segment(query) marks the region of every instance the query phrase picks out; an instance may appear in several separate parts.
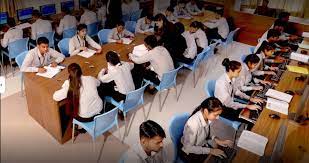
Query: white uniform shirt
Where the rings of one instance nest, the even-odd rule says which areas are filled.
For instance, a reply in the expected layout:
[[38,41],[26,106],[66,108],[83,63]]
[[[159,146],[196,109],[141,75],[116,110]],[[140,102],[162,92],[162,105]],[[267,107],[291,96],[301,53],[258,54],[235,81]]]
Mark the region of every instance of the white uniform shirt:
[[53,57],[55,60],[55,62],[59,63],[63,61],[65,57],[64,55],[60,53],[53,49],[49,48],[48,52],[47,52],[43,57],[39,51],[39,50],[36,46],[36,48],[30,50],[26,56],[21,67],[21,71],[24,72],[38,72],[38,67],[42,66],[46,66],[52,63],[53,61]]
[[140,18],[137,22],[135,30],[135,33],[140,33],[144,34],[146,32],[153,32],[154,30],[153,31],[154,25],[152,21],[150,24],[146,24],[145,19],[147,18],[145,17],[142,18]]
[[37,35],[40,34],[54,31],[52,29],[52,27],[51,22],[47,20],[37,19],[39,20],[35,20],[37,21],[31,25],[31,39],[35,40],[37,39]]
[[107,74],[104,74],[104,69],[101,70],[98,75],[98,79],[102,82],[104,83],[108,83],[112,81],[114,81],[116,85],[115,90],[123,94],[126,94],[130,92],[135,90],[135,87],[132,76],[131,71],[133,69],[134,65],[133,63],[125,62],[120,63],[115,66],[108,64],[108,70]]
[[125,29],[120,33],[118,33],[117,28],[113,28],[108,37],[108,42],[116,42],[116,41],[126,37],[134,37],[134,34],[129,31]]
[[71,15],[66,15],[60,20],[59,27],[57,28],[57,32],[60,36],[63,32],[63,31],[71,28],[76,28],[78,22],[77,21],[75,17]]
[[20,29],[16,28],[12,27],[14,28],[10,28],[4,35],[2,41],[1,39],[1,43],[2,47],[6,48],[8,45],[10,43],[23,38],[23,31]]
[[174,66],[173,61],[167,49],[162,46],[158,46],[148,52],[147,54],[139,56],[131,55],[130,56],[131,60],[136,63],[139,64],[150,62],[150,66],[152,67],[154,72],[157,74],[159,79],[161,80],[163,74],[170,71],[174,69]]
[[[80,52],[79,48],[81,47],[85,47],[85,40],[81,38],[77,35],[76,35],[70,39],[69,44],[69,52],[70,56],[72,56],[78,54]],[[86,40],[90,46],[98,50],[99,49],[101,49],[101,46],[97,43],[90,37],[87,35],[85,36]]]
[[195,4],[191,4],[191,2],[189,2],[186,4],[186,8],[188,12],[192,15],[197,15],[203,12],[198,8],[199,7]]
[[[100,113],[103,107],[103,103],[97,92],[97,88],[100,84],[99,80],[91,76],[81,76],[81,81],[82,85],[80,89],[79,110],[79,116],[85,118],[89,118],[96,115]],[[52,98],[56,101],[60,101],[66,98],[68,93],[70,82],[69,84],[69,80],[66,80],[63,84],[61,89],[55,92]]]
[[205,22],[204,25],[210,28],[218,28],[218,33],[222,38],[226,39],[229,33],[229,28],[226,18],[222,17],[219,19],[211,20],[211,22]]
[[95,12],[85,9],[85,11],[82,15],[80,19],[80,24],[84,24],[88,25],[94,23],[98,21],[97,18],[97,16]]
[[186,32],[182,33],[182,35],[186,40],[187,48],[184,53],[184,55],[187,59],[188,58],[194,59],[197,54],[197,46],[195,40],[194,35],[189,32],[190,31],[184,31]]
[[204,31],[200,29],[199,29],[193,34],[196,41],[197,46],[198,46],[204,49],[205,48],[208,46],[208,42],[207,37]]
[[242,63],[242,68],[240,74],[238,78],[236,78],[236,82],[235,83],[240,90],[243,91],[249,91],[253,90],[255,86],[253,85],[252,81],[253,79],[255,83],[259,83],[260,81],[259,79],[253,78],[252,73],[249,69],[249,68],[246,63]]

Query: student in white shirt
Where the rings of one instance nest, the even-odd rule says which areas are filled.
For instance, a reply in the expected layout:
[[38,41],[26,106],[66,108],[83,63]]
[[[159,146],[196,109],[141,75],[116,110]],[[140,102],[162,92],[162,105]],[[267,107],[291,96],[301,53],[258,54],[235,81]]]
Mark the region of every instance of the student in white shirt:
[[178,0],[178,4],[174,7],[174,15],[178,18],[191,18],[191,16],[189,12],[187,11],[185,2],[183,1],[185,0],[180,0],[179,2]]
[[102,50],[100,45],[94,41],[91,37],[87,35],[87,26],[84,24],[79,24],[77,27],[77,34],[70,39],[69,44],[69,52],[70,56],[76,55],[82,51],[87,51],[88,49],[88,48],[97,50],[96,51],[96,53],[101,53],[101,49]]
[[139,19],[137,22],[135,30],[135,33],[139,33],[149,35],[153,34],[154,30],[154,23],[152,22],[153,18],[153,16],[149,14],[148,14],[144,17]]
[[187,3],[186,6],[187,11],[192,15],[197,15],[202,16],[203,14],[203,13],[198,7],[196,3],[196,0],[189,0],[191,1]]
[[88,25],[93,23],[98,22],[97,16],[95,12],[91,11],[88,6],[83,6],[83,10],[84,12],[81,16],[79,24],[84,24]]
[[106,96],[110,96],[117,101],[125,100],[127,94],[130,92],[135,90],[135,87],[132,76],[131,71],[133,69],[134,65],[133,63],[125,62],[121,62],[119,57],[118,54],[112,51],[106,52],[107,69],[103,68],[99,73],[98,75],[98,79],[103,83],[100,87],[101,91],[100,96],[102,98]]
[[123,21],[119,21],[116,25],[116,26],[117,27],[113,28],[108,37],[108,42],[112,42],[121,43],[119,44],[123,43],[123,39],[121,38],[128,38],[132,39],[134,38],[134,34],[124,28],[125,25]]
[[170,6],[165,10],[165,15],[167,20],[173,23],[175,23],[179,21],[177,17],[174,16],[174,8]]
[[122,0],[122,6],[121,4],[122,11],[122,15],[126,15],[131,14],[139,10],[140,6],[139,7],[139,2],[138,2],[135,0]]
[[7,48],[8,44],[12,42],[16,41],[23,38],[23,31],[21,29],[15,28],[16,24],[14,18],[10,17],[10,19],[9,17],[7,23],[9,27],[8,32],[4,33],[3,38],[1,41],[1,45],[3,48]]
[[222,41],[226,39],[229,33],[229,26],[225,17],[224,17],[219,14],[217,14],[215,18],[217,18],[216,19],[205,22],[204,25],[208,27],[207,36],[209,40],[219,39],[223,40]]
[[53,49],[49,48],[49,41],[46,37],[41,37],[37,39],[37,47],[35,48],[30,50],[26,56],[22,64],[21,69],[22,72],[36,72],[43,73],[47,71],[43,66],[47,66],[51,64],[51,67],[55,67],[64,60],[65,56],[62,54]]
[[181,139],[182,148],[180,150],[180,158],[186,162],[191,163],[201,163],[205,161],[209,154],[222,158],[227,157],[225,153],[220,149],[218,149],[218,145],[219,146],[227,147],[226,146],[232,147],[233,142],[229,140],[222,140],[215,136],[212,130],[211,123],[217,119],[218,119],[223,110],[222,104],[216,97],[210,97],[205,100],[195,109],[186,123],[183,131],[183,135]]
[[81,68],[77,63],[73,63],[68,66],[68,72],[69,76],[67,80],[65,81],[60,89],[54,92],[53,97],[54,101],[60,101],[64,99],[68,99],[68,104],[66,109],[71,112],[71,116],[79,121],[84,122],[88,122],[93,121],[93,118],[101,112],[103,107],[103,103],[97,92],[97,88],[101,83],[95,78],[91,76],[83,76]]
[[163,141],[166,136],[164,129],[158,124],[155,122],[151,120],[147,120],[140,125],[139,130],[139,142],[131,147],[130,148],[124,155],[123,160],[124,163],[167,163],[169,162],[167,156],[167,155],[164,149],[164,145]]
[[97,16],[99,22],[101,22],[101,25],[104,29],[105,25],[106,19],[107,8],[105,3],[102,2],[104,1],[98,1]]
[[52,26],[50,21],[41,19],[41,13],[37,10],[33,10],[32,17],[32,18],[35,22],[31,25],[31,38],[30,42],[34,44],[36,43],[37,36],[38,34],[52,32]]
[[189,30],[191,34],[193,34],[194,37],[197,45],[197,52],[198,54],[202,52],[204,48],[205,49],[208,45],[208,42],[206,34],[204,31],[204,26],[201,22],[195,21],[191,23],[190,26]]
[[68,29],[75,28],[76,28],[78,22],[77,21],[75,17],[76,16],[73,16],[71,11],[68,9],[64,9],[62,12],[65,14],[63,18],[61,19],[58,28],[57,26],[57,31],[58,35],[62,35],[63,31]]

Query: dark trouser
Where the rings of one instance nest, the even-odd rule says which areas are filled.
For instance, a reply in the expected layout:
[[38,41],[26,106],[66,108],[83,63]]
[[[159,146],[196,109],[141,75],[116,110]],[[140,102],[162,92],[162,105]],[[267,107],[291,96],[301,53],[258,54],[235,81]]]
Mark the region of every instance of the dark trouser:
[[206,35],[209,43],[210,43],[210,41],[217,39],[222,39],[220,40],[224,41],[224,37],[223,39],[222,37],[218,32],[218,28],[214,28],[212,29],[207,29]]
[[241,118],[239,118],[239,115],[242,110],[243,109],[239,109],[235,110],[231,108],[227,107],[224,107],[224,108],[221,114],[219,115],[222,117],[228,119],[232,121],[237,121],[243,123],[248,124],[248,128],[246,129],[251,130],[251,128],[252,128],[254,124],[248,121]]
[[75,116],[75,119],[81,122],[92,122],[93,121],[95,116],[99,115],[104,113],[104,109],[102,109],[100,113],[91,117],[87,118],[80,117],[78,114],[76,118]]
[[143,80],[144,79],[148,80],[152,82],[157,85],[161,84],[160,83],[160,80],[158,79],[157,74],[153,71],[147,68],[148,65],[146,64],[135,64],[134,67],[131,72],[132,74],[133,79],[135,86],[136,89],[140,88],[142,84]]
[[204,48],[197,46],[197,54],[200,54],[204,49]]
[[114,88],[115,86],[115,82],[113,81],[108,83],[103,83],[98,87],[98,91],[99,95],[103,101],[105,97],[108,96],[112,97],[115,100],[119,102],[120,101],[125,100],[126,97],[127,96],[117,91],[116,92]]
[[207,159],[208,155],[206,154],[193,154],[191,153],[188,155],[180,149],[179,151],[179,155],[181,159],[188,163],[202,163]]

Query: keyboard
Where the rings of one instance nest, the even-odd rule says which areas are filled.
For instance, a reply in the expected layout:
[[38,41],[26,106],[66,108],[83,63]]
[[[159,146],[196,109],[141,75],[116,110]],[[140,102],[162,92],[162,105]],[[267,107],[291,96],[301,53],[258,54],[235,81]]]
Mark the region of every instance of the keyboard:
[[250,110],[249,120],[250,119],[256,121],[257,121],[258,118],[262,110]]
[[272,85],[265,85],[262,91],[260,91],[255,95],[258,97],[264,99],[266,99],[266,96],[265,95],[268,90],[274,88],[274,86]]
[[217,163],[231,163],[235,156],[236,156],[237,150],[233,148],[229,147],[221,147],[220,145],[219,149],[223,150],[227,157],[225,158],[215,157],[214,161]]
[[289,64],[289,61],[287,59],[286,61],[278,65],[278,68],[282,70],[285,70],[287,65]]
[[278,70],[276,74],[277,75],[272,76],[271,79],[273,81],[278,82],[280,79],[282,75],[285,70]]

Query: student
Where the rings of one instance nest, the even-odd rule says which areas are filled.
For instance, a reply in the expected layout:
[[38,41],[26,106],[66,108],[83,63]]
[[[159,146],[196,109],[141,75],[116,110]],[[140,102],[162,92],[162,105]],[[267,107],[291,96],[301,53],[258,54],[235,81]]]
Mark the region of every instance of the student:
[[157,14],[154,19],[155,21],[155,25],[154,29],[156,37],[157,37],[158,43],[160,45],[166,46],[165,45],[170,43],[170,42],[174,41],[175,31],[175,25],[167,20],[165,16],[162,14]]
[[16,24],[14,18],[10,17],[11,18],[8,18],[7,24],[9,28],[7,32],[4,33],[3,38],[2,40],[1,38],[1,44],[3,48],[6,48],[5,51],[7,51],[7,48],[8,44],[12,42],[16,41],[23,38],[23,31],[21,29],[15,28]]
[[77,21],[75,17],[76,16],[73,16],[71,11],[69,9],[65,8],[62,12],[65,14],[63,18],[61,19],[58,27],[57,30],[58,35],[62,35],[63,31],[68,29],[75,28],[76,28],[78,22]]
[[170,71],[174,69],[174,66],[173,61],[168,51],[164,47],[160,46],[158,46],[157,38],[153,35],[149,35],[151,36],[147,36],[144,40],[145,45],[149,51],[147,54],[141,56],[137,56],[133,55],[130,53],[129,55],[130,61],[131,59],[134,63],[141,64],[148,62],[150,62],[150,66],[145,69],[143,74],[140,74],[140,77],[149,80],[154,83],[154,84],[159,85],[163,74]]
[[166,136],[164,130],[160,125],[155,122],[151,120],[147,120],[140,125],[139,130],[139,142],[132,147],[125,153],[123,162],[126,163],[168,163],[167,155],[163,147],[164,146],[163,141]]
[[189,30],[191,34],[193,34],[194,37],[197,45],[197,52],[198,54],[204,50],[202,49],[204,49],[208,46],[208,42],[207,37],[205,33],[203,28],[204,28],[202,23],[197,21],[195,21],[191,23],[190,26]]
[[121,6],[122,10],[122,14],[124,15],[128,15],[133,13],[139,10],[140,9],[139,2],[138,2],[135,0],[122,0],[122,4]]
[[97,12],[98,20],[100,23],[101,21],[101,25],[104,29],[105,26],[106,18],[107,9],[106,5],[103,1],[99,1],[98,4]]
[[41,19],[41,13],[37,10],[33,10],[32,17],[32,18],[35,22],[31,25],[31,39],[33,39],[29,41],[35,44],[36,42],[35,40],[37,39],[37,35],[41,33],[46,33],[54,31],[52,30],[52,26],[50,21]]
[[84,24],[79,24],[77,27],[77,34],[70,39],[69,44],[69,52],[70,56],[76,55],[82,51],[87,51],[88,48],[91,48],[96,50],[96,53],[101,53],[101,49],[102,50],[100,45],[94,41],[91,37],[87,35],[87,26]]
[[281,12],[280,14],[279,12],[278,19],[280,20],[287,23],[287,25],[284,31],[285,33],[292,34],[296,34],[297,32],[297,28],[296,30],[293,24],[295,23],[290,23],[289,21],[290,13],[286,12]]
[[110,42],[123,43],[123,39],[121,38],[129,38],[133,39],[134,35],[134,34],[124,28],[125,25],[123,21],[119,21],[116,25],[116,26],[117,27],[113,28],[108,37],[108,42]]
[[[41,37],[37,39],[37,47],[35,48],[30,50],[26,56],[21,67],[21,71],[24,72],[37,72],[42,73],[46,72],[46,69],[43,67],[51,64],[52,67],[55,67],[64,60],[65,56],[58,52],[53,49],[49,48],[49,40],[45,37]],[[56,59],[53,62],[52,58]]]
[[174,8],[170,6],[166,9],[165,13],[166,19],[170,22],[175,23],[179,21],[178,18],[177,19],[174,15]]
[[137,22],[135,30],[135,33],[139,33],[148,35],[153,34],[154,28],[153,30],[154,26],[154,25],[152,21],[153,20],[153,16],[150,14],[148,14],[148,15],[144,17],[139,19]]
[[192,62],[195,58],[197,54],[197,46],[195,40],[194,35],[192,34],[188,31],[184,31],[182,34],[182,35],[186,40],[187,48],[184,53],[184,55],[183,53],[184,58],[182,58],[182,62],[185,63],[192,63]]
[[262,6],[257,6],[257,7],[254,12],[254,14],[262,15],[267,16],[268,16],[272,17],[273,15],[273,13],[271,9],[269,8],[268,7],[269,0],[263,0],[262,2]]
[[236,96],[246,100],[249,100],[254,103],[261,103],[264,101],[263,100],[255,98],[251,98],[247,95],[241,92],[235,85],[235,78],[237,78],[242,70],[241,63],[233,60],[231,61],[227,58],[225,58],[222,63],[222,64],[225,68],[226,72],[222,75],[216,80],[214,95],[217,98],[221,101],[226,108],[223,111],[221,115],[223,117],[233,121],[238,121],[246,123],[250,125],[250,129],[253,125],[244,120],[238,117],[240,113],[243,108],[247,108],[251,110],[254,110],[261,109],[259,106],[255,105],[250,105],[244,104],[237,102],[234,101]]
[[202,16],[203,14],[203,13],[198,7],[196,3],[196,0],[189,0],[191,1],[187,3],[186,6],[187,11],[192,15],[197,15]]
[[225,17],[221,16],[220,14],[216,14],[216,16],[214,20],[211,20],[204,23],[204,25],[208,27],[207,36],[209,40],[220,39],[223,41],[226,39],[229,33],[229,26]]
[[133,79],[131,73],[132,68],[133,69],[134,65],[133,63],[125,62],[121,62],[119,57],[118,54],[112,51],[106,52],[107,69],[103,68],[99,73],[98,75],[98,79],[103,83],[100,87],[101,92],[100,94],[101,98],[106,96],[110,96],[117,101],[125,100],[127,94],[130,92],[135,90]]
[[87,5],[83,5],[82,7],[83,11],[83,15],[82,13],[79,24],[84,24],[89,25],[93,23],[98,22],[97,16],[95,12],[91,11]]
[[71,116],[79,121],[84,122],[88,122],[93,121],[93,118],[101,112],[103,107],[103,103],[97,92],[97,88],[101,83],[95,78],[91,76],[84,76],[82,72],[81,67],[76,63],[71,63],[68,67],[68,72],[69,76],[67,80],[65,80],[60,90],[55,91],[52,98],[56,101],[60,101],[64,99],[68,100],[67,110],[71,111]]
[[[288,23],[283,21],[279,19],[278,19],[276,20],[275,20],[273,29],[277,30],[280,34],[279,39],[281,39],[279,40],[283,42],[286,41],[293,41],[299,38],[298,37],[298,36],[290,34],[284,32],[287,27],[288,27]],[[288,42],[285,43],[288,44]]]
[[180,2],[179,0],[177,6],[174,7],[174,15],[178,18],[191,18],[191,16],[189,12],[187,11],[185,2],[184,0],[180,0]]
[[259,42],[254,51],[254,53],[258,54],[261,53],[261,49],[262,50],[264,46],[269,45],[275,48],[278,47],[274,44],[278,42],[280,34],[278,31],[274,29],[270,29],[269,31],[268,29],[267,36],[266,40],[262,41]]
[[[226,147],[227,146],[232,146],[233,142],[229,140],[222,140],[215,136],[213,131],[211,131],[211,123],[217,119],[218,119],[223,110],[222,104],[216,97],[210,97],[205,100],[195,109],[186,123],[184,128],[183,135],[181,139],[182,148],[180,150],[180,157],[188,163],[201,163],[205,161],[209,154],[222,158],[227,157],[225,153],[217,147],[218,145]],[[210,145],[215,144],[216,145]]]

